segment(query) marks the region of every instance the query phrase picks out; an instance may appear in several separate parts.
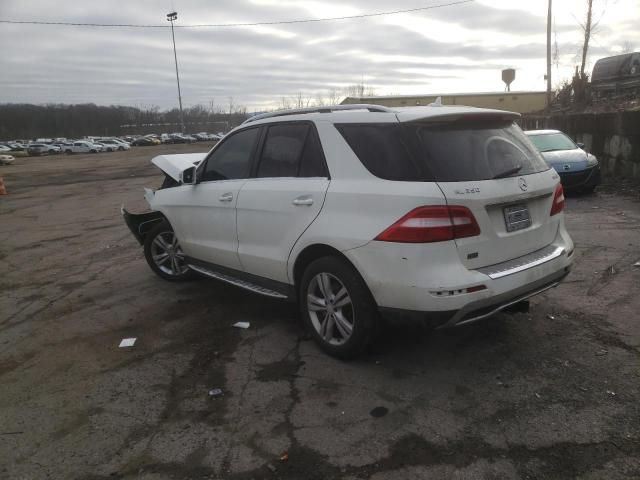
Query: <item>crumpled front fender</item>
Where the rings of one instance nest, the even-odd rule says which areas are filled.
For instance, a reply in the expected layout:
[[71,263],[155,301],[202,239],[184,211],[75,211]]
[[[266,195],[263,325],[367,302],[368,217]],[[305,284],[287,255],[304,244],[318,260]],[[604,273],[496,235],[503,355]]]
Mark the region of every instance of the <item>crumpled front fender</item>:
[[141,245],[143,245],[147,234],[152,228],[160,222],[165,219],[164,215],[158,211],[153,211],[137,214],[129,212],[121,205],[121,213],[129,229]]

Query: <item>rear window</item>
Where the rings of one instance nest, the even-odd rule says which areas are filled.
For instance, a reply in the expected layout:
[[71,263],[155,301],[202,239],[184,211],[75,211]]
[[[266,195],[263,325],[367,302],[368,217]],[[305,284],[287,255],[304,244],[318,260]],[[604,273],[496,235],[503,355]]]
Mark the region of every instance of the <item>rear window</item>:
[[366,168],[373,174],[381,178],[390,180],[455,182],[484,180],[532,174],[547,170],[548,166],[518,126],[511,122],[484,119],[470,122],[425,123],[345,124],[335,125]]

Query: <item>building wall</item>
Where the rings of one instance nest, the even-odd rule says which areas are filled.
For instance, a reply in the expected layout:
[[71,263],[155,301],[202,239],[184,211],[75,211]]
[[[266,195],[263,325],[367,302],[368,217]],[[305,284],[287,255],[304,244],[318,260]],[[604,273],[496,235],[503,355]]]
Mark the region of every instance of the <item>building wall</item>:
[[[443,105],[461,105],[484,108],[489,108],[512,111],[520,113],[529,113],[544,110],[546,101],[546,92],[503,92],[499,93],[441,95]],[[341,104],[351,104],[364,103],[380,105],[390,107],[404,107],[420,105],[424,106],[437,100],[438,95],[422,95],[418,96],[363,97],[347,97]]]
[[524,116],[520,122],[522,127],[527,130],[538,129],[555,129],[563,131],[576,141],[584,143],[586,150],[594,154],[599,160],[605,174],[630,178],[640,179],[640,111],[624,111],[620,112],[571,114],[563,114],[548,116]]

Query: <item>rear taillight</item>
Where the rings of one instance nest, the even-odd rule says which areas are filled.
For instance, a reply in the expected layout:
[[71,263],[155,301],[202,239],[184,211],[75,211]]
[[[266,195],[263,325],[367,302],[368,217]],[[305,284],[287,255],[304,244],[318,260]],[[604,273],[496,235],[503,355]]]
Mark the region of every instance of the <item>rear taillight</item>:
[[559,183],[555,190],[553,201],[550,213],[550,217],[554,215],[561,212],[564,208],[565,200],[562,184]]
[[459,206],[422,206],[411,211],[380,234],[374,239],[379,241],[409,243],[424,243],[445,241],[459,238],[476,236],[480,234],[480,229],[473,214],[467,207]]

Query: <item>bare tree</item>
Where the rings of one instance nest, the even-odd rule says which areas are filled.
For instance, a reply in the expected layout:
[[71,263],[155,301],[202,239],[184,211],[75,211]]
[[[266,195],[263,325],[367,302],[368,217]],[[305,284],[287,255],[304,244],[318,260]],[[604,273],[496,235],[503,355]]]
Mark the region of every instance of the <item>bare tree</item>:
[[329,89],[328,94],[328,104],[331,105],[335,105],[339,103],[341,96],[338,91],[335,87],[333,87]]
[[345,95],[360,98],[368,96],[371,96],[375,95],[375,91],[373,87],[366,85],[363,81],[361,83],[350,85],[345,88]]
[[234,100],[232,96],[229,96],[228,99],[229,111],[229,115],[231,115],[234,113],[235,103],[234,105]]
[[288,98],[283,96],[284,97],[281,97],[279,105],[279,109],[285,110],[290,109],[292,108],[291,104]]
[[628,53],[632,53],[634,50],[634,48],[632,44],[628,40],[624,42],[621,53],[625,54]]

